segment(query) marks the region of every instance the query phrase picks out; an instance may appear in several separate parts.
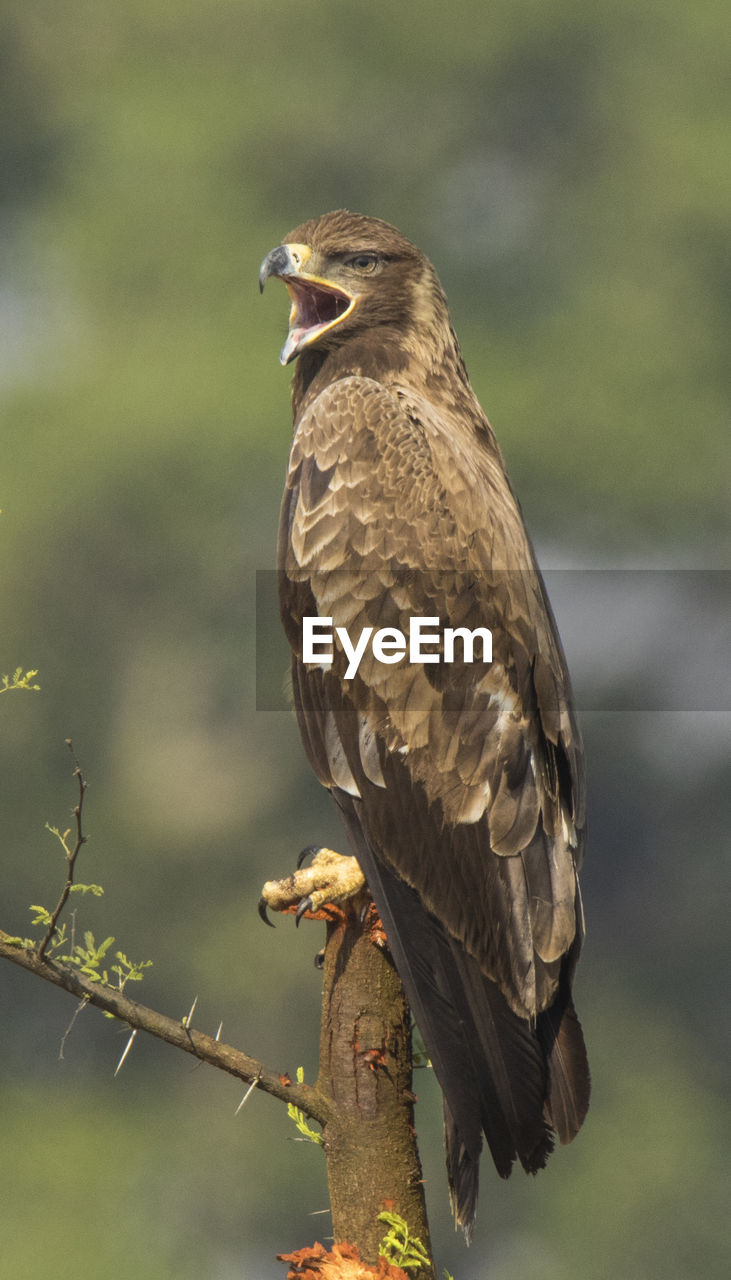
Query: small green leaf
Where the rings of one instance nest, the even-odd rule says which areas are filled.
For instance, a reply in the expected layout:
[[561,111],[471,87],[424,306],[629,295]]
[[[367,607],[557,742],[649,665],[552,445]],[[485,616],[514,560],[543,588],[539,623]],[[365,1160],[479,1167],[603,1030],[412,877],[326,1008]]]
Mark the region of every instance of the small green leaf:
[[[324,1145],[324,1140],[322,1133],[314,1130],[311,1128],[303,1111],[292,1103],[288,1103],[288,1115],[294,1122],[299,1132],[309,1141],[319,1145]],[[304,1068],[300,1066],[296,1071],[296,1078],[298,1083],[304,1083]]]
[[28,909],[35,914],[32,919],[32,924],[35,926],[40,924],[47,926],[51,923],[52,917],[51,913],[44,907],[33,903]]
[[431,1265],[430,1260],[420,1239],[416,1237],[411,1238],[406,1221],[398,1215],[384,1211],[378,1215],[378,1220],[389,1226],[389,1230],[379,1246],[379,1255],[385,1257],[389,1262],[405,1271],[426,1269]]
[[0,693],[16,689],[21,689],[39,691],[41,686],[30,683],[38,674],[38,670],[29,670],[24,673],[22,667],[17,667],[12,677],[6,674],[0,677]]

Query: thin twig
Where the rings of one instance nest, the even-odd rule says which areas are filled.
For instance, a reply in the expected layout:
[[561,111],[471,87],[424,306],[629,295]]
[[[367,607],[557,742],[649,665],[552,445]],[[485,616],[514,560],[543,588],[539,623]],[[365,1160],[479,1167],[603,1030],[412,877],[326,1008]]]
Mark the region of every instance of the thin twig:
[[67,877],[58,903],[51,916],[47,931],[38,948],[38,958],[42,961],[56,930],[56,925],[70,894],[73,885],[74,871],[76,859],[82,847],[86,841],[82,827],[82,816],[84,796],[87,784],[82,774],[80,766],[73,753],[73,746],[71,740],[67,738],[66,743],[74,760],[74,766],[73,776],[77,779],[79,791],[78,801],[73,811],[76,824],[76,839],[74,847],[67,855]]
[[328,1100],[313,1086],[292,1082],[287,1075],[276,1072],[241,1051],[210,1036],[183,1025],[180,1019],[173,1019],[131,1000],[121,991],[92,982],[77,970],[52,960],[44,960],[35,949],[22,947],[11,936],[0,930],[0,959],[6,959],[77,997],[110,1013],[129,1026],[146,1032],[243,1081],[256,1084],[259,1089],[302,1110],[309,1117],[324,1126],[330,1117],[331,1107]]
[[59,1060],[64,1060],[64,1051],[66,1042],[75,1024],[76,1020],[81,1012],[88,1005],[88,1001],[85,996],[77,1006],[71,1019],[66,1029],[63,1034],[59,1047]]

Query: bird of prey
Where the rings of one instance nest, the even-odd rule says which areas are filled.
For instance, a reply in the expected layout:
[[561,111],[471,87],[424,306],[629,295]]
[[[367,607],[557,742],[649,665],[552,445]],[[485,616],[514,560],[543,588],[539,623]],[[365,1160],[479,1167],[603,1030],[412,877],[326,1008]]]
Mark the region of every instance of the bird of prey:
[[[388,222],[339,210],[301,224],[264,258],[259,279],[281,278],[291,298],[289,330],[280,358],[283,365],[297,359],[292,391],[294,426],[279,532],[280,613],[291,646],[294,701],[303,743],[313,770],[342,813],[358,862],[328,854],[308,870],[323,883],[304,900],[309,907],[341,899],[366,883],[382,920],[392,955],[443,1093],[447,1166],[454,1216],[469,1236],[474,1221],[483,1133],[499,1174],[507,1178],[516,1159],[531,1174],[544,1166],[555,1139],[570,1143],[586,1116],[590,1091],[586,1050],[570,991],[584,931],[578,874],[583,852],[585,820],[583,757],[566,664],[547,595],[495,435],[472,390],[437,274],[427,257]],[[491,654],[477,647],[448,663],[444,637],[447,629],[490,632]],[[304,618],[331,628],[333,643],[304,650]],[[397,637],[406,636],[415,617],[435,639],[405,652]],[[346,652],[368,628],[386,638],[365,647],[356,671]],[[332,860],[343,862],[339,883]]]

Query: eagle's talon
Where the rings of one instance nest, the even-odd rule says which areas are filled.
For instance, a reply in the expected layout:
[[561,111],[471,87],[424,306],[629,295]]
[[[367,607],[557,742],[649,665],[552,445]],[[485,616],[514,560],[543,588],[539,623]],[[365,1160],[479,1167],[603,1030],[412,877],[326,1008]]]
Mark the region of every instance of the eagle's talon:
[[314,965],[316,969],[321,970],[324,968],[325,958],[325,950],[321,949],[314,957]]
[[314,914],[315,908],[312,895],[302,898],[297,907],[295,918],[296,926],[298,927],[303,916],[308,911]]
[[268,926],[275,929],[274,923],[269,918],[267,912],[268,905],[266,899],[262,896],[259,901],[258,906],[258,913],[262,921]]
[[316,857],[321,850],[322,846],[311,845],[306,847],[299,853],[296,864],[297,870],[301,869],[306,859],[310,857]]
[[[265,909],[295,914],[297,925],[303,917],[321,919],[332,921],[342,915],[343,906],[364,891],[365,881],[355,857],[345,857],[320,846],[310,846],[300,854],[299,863],[314,852],[314,858],[309,867],[299,869],[289,877],[265,883],[262,889],[259,911],[260,917],[270,924]],[[354,909],[360,911],[359,900]]]

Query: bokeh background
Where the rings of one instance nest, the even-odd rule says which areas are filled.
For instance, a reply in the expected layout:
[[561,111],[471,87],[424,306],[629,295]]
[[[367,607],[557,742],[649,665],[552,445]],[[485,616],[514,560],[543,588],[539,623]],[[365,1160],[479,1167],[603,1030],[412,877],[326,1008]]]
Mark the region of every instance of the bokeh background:
[[[449,1224],[436,1085],[420,1073],[418,1119],[438,1262],[461,1280],[665,1280],[726,1275],[728,1214],[721,1200],[729,1137],[721,1054],[729,1028],[725,995],[729,719],[721,627],[728,560],[727,259],[728,18],[722,1],[536,0],[441,3],[154,0],[4,0],[0,31],[0,672],[37,666],[43,691],[1,696],[2,928],[27,933],[29,903],[55,903],[64,866],[45,822],[66,826],[75,798],[69,736],[90,780],[81,879],[102,882],[106,897],[78,904],[76,928],[112,935],[131,958],[155,960],[138,997],[178,1017],[198,998],[195,1023],[285,1070],[316,1074],[320,927],[263,929],[255,913],[259,886],[311,842],[343,843],[333,814],[309,774],[288,712],[256,710],[254,578],[273,563],[280,490],[289,439],[288,374],[276,362],[288,311],[283,291],[256,291],[260,258],[301,220],[339,205],[392,220],[433,257],[445,284],[474,384],[494,423],[544,564],[575,572],[557,607],[568,652],[582,668],[592,830],[584,881],[589,933],[576,991],[595,1074],[592,1110],[583,1133],[539,1178],[502,1184],[485,1160],[478,1232],[469,1253]],[[324,1163],[273,1101],[254,1094],[237,1118],[238,1084],[140,1037],[117,1080],[112,1077],[127,1034],[92,1010],[82,1012],[58,1055],[74,1002],[7,965],[0,972],[2,1144],[0,1167],[0,1264],[4,1275],[161,1280],[274,1280],[285,1273],[273,1256],[328,1234]],[[648,702],[632,679],[637,648],[658,684]],[[607,599],[596,588],[607,568],[621,570]],[[278,634],[274,618],[259,620],[260,644]],[[696,607],[697,570],[706,569],[703,607]]]

